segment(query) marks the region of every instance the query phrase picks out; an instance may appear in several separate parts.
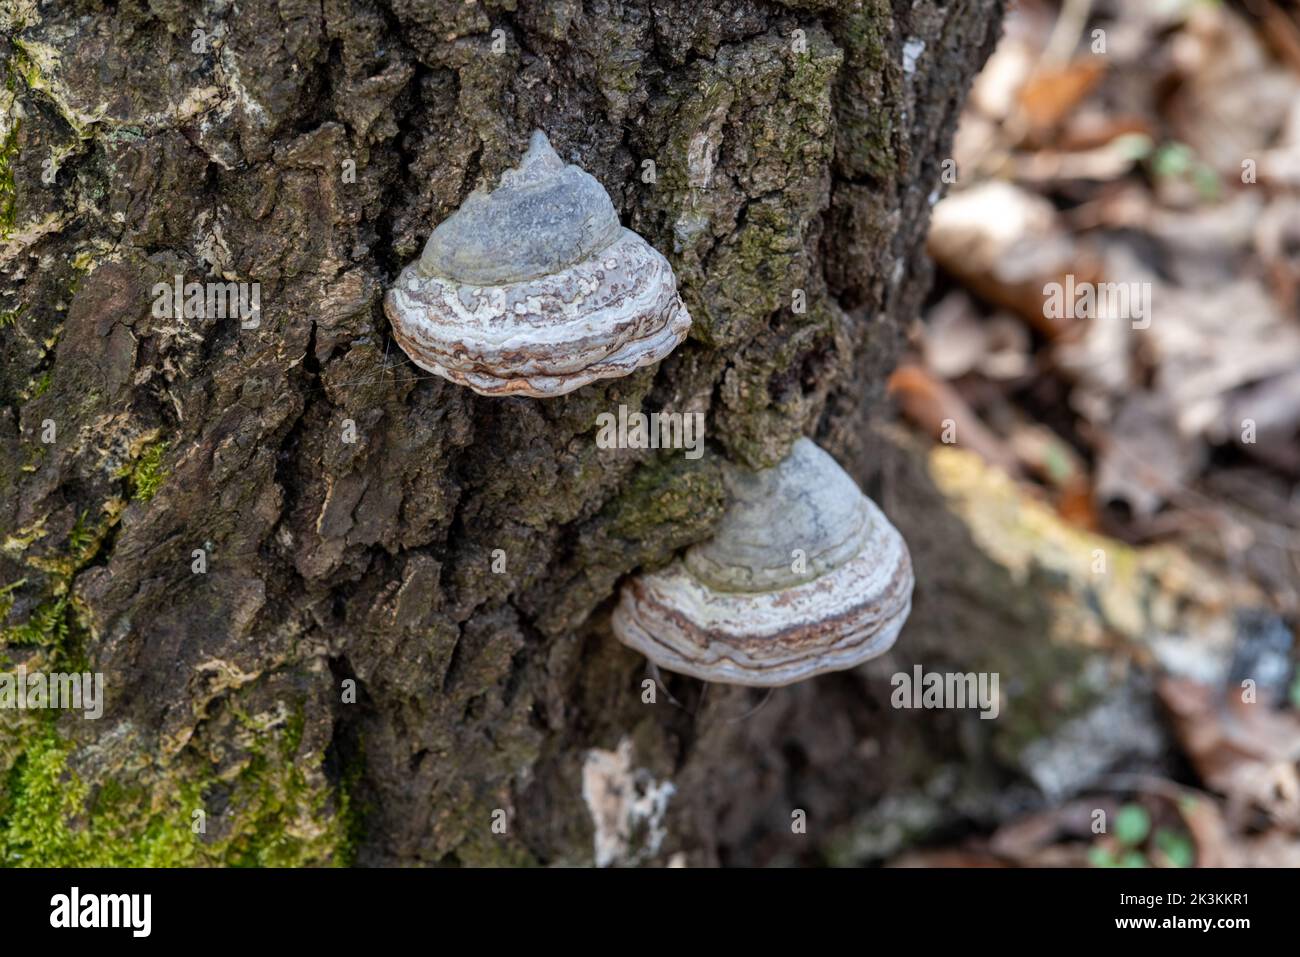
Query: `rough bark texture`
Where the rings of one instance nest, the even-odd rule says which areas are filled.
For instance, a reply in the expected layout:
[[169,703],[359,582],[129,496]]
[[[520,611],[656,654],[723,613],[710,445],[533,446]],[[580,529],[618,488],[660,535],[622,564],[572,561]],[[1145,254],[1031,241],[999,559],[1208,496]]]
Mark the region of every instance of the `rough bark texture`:
[[[11,862],[555,863],[610,862],[758,863],[825,859],[836,831],[915,769],[944,728],[912,729],[891,753],[861,745],[891,727],[887,683],[864,669],[781,690],[741,721],[763,695],[667,676],[668,695],[644,701],[645,662],[608,635],[608,610],[621,578],[707,536],[724,505],[718,462],[774,463],[798,434],[812,434],[871,488],[879,457],[865,423],[929,278],[920,247],[963,92],[999,32],[1000,0],[811,2],[655,0],[467,3],[458,0],[20,3],[4,23],[3,253],[0,562],[7,668],[83,665],[104,673],[109,703],[101,721],[0,712],[0,856]],[[380,303],[386,285],[473,187],[517,161],[534,126],[608,188],[625,223],[669,256],[695,323],[689,340],[659,366],[552,400],[490,399],[422,374],[392,345]],[[706,413],[707,454],[598,449],[595,416],[620,406]],[[261,283],[261,322],[156,319],[151,288],[176,276]],[[622,787],[633,809],[610,807],[606,786]],[[807,812],[807,834],[791,833],[794,811]]]

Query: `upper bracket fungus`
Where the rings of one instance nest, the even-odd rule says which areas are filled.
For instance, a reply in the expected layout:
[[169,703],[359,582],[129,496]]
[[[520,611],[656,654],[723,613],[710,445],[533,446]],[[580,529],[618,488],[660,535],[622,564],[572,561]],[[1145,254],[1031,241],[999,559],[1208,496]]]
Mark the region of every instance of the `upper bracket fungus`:
[[890,649],[910,611],[913,577],[909,553],[900,534],[831,457],[811,441],[802,437],[778,466],[755,472],[730,467],[727,482],[733,500],[713,539],[693,547],[663,570],[634,577],[625,585],[612,619],[616,637],[665,669],[716,682],[756,686],[781,686],[829,671],[851,668]]
[[495,191],[477,190],[431,234],[420,258],[405,268],[384,301],[396,341],[418,366],[486,395],[559,396],[598,379],[622,376],[665,357],[686,335],[691,322],[668,261],[642,238],[621,225],[608,193],[590,174],[561,160],[539,129],[518,167],[504,172]]

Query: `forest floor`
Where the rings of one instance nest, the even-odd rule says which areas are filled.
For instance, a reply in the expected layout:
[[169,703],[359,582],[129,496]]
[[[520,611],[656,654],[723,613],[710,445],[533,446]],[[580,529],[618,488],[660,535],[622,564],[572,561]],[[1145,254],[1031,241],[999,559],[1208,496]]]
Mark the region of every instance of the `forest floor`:
[[[957,139],[948,195],[935,206],[930,246],[941,276],[890,390],[910,428],[930,437],[929,468],[937,486],[963,507],[979,544],[1009,567],[1027,562],[1051,569],[1077,604],[1061,622],[1073,640],[1103,647],[1145,699],[1135,721],[1119,720],[1128,747],[1114,762],[1098,752],[1096,714],[1067,732],[1088,770],[1067,786],[1051,786],[1062,764],[1061,741],[1045,749],[1034,776],[1050,805],[1006,820],[992,832],[896,856],[893,863],[924,866],[1186,866],[1300,864],[1300,689],[1293,635],[1300,612],[1300,14],[1279,0],[1116,2],[1026,0],[1014,6],[1004,39],[976,82]],[[1134,583],[1145,576],[1167,589],[1165,624]]]

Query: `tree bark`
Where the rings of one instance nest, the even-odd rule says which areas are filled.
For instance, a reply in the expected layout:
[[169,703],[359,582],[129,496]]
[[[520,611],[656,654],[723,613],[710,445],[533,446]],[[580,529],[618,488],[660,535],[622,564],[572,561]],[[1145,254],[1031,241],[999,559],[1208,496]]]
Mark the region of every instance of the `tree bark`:
[[[799,434],[811,434],[871,490],[879,488],[879,444],[866,427],[898,345],[930,281],[921,246],[964,91],[999,34],[1001,0],[502,2],[87,2],[15,8],[4,25],[3,252],[0,561],[7,666],[103,672],[107,705],[100,721],[0,712],[0,858],[35,863],[662,863],[762,863],[824,859],[835,831],[899,778],[901,756],[864,753],[862,739],[888,723],[887,686],[863,668],[764,694],[670,676],[648,703],[645,662],[611,638],[607,617],[621,579],[707,537],[725,505],[718,463],[773,464]],[[552,400],[486,398],[421,372],[393,345],[380,303],[388,283],[470,191],[518,161],[533,127],[607,187],[624,222],[669,257],[694,322],[690,337],[662,364]],[[707,454],[597,448],[596,415],[619,408],[704,412]],[[153,287],[175,278],[260,283],[260,323],[155,317]]]

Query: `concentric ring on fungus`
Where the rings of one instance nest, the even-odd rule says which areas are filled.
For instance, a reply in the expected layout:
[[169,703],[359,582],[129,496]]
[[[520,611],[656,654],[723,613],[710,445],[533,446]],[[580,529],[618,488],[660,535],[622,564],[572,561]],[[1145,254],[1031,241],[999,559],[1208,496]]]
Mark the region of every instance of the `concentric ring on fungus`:
[[715,536],[659,571],[641,574],[625,584],[611,622],[617,638],[665,669],[715,682],[757,686],[782,686],[829,671],[851,668],[890,649],[910,612],[913,577],[909,553],[900,534],[833,459],[808,439],[800,439],[777,467],[752,473],[732,466],[727,477],[733,501]]
[[506,171],[495,191],[477,191],[432,233],[419,260],[405,267],[384,300],[396,342],[418,366],[485,395],[559,396],[598,379],[622,376],[665,357],[687,334],[691,322],[667,259],[635,233],[621,225],[606,190],[588,173],[559,159],[542,131],[536,131],[518,168]]

